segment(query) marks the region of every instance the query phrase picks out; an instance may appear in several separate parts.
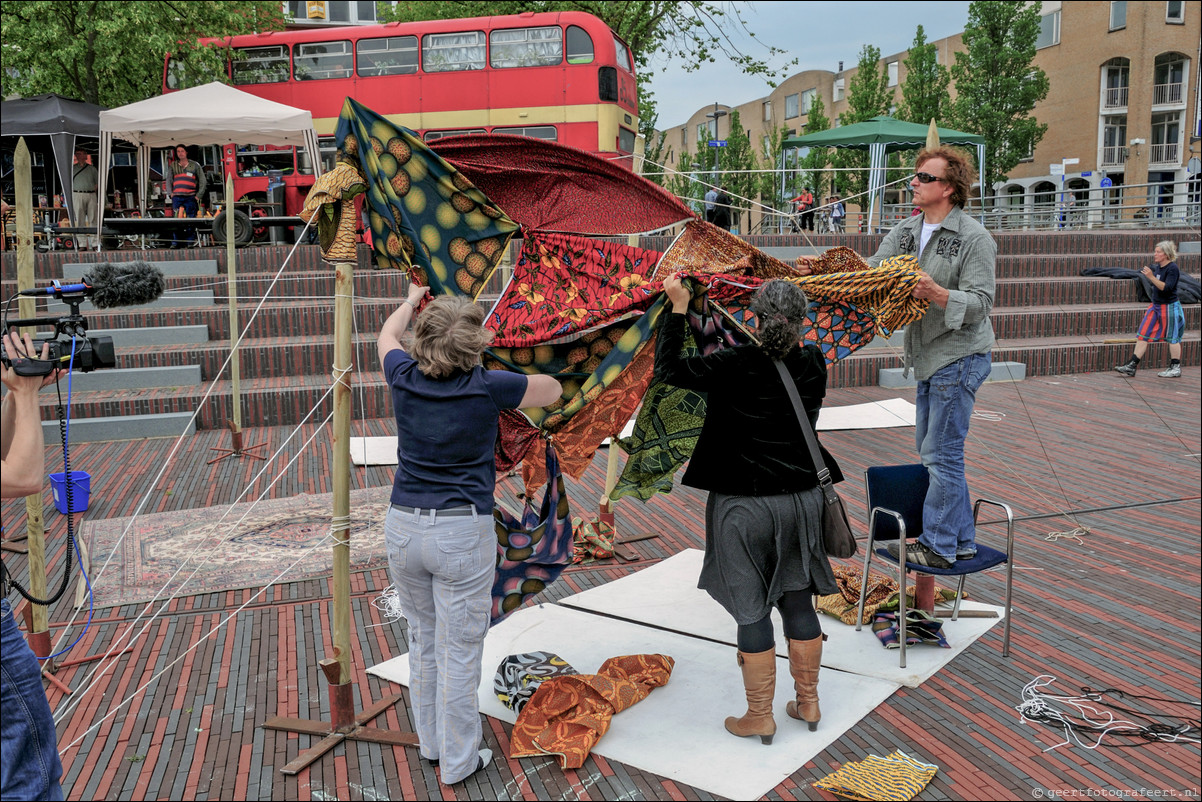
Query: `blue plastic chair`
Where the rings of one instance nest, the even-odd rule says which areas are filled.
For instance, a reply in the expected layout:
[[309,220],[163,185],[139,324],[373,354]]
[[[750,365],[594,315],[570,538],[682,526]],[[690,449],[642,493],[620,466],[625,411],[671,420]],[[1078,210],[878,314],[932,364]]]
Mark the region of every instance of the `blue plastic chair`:
[[977,555],[971,559],[959,559],[950,569],[939,569],[907,562],[901,563],[884,547],[876,548],[877,543],[918,537],[923,532],[922,513],[929,482],[929,472],[922,464],[874,467],[864,471],[869,513],[869,541],[865,552],[856,630],[861,630],[870,565],[874,556],[897,566],[899,594],[899,631],[900,667],[906,667],[907,618],[906,613],[906,570],[932,575],[959,577],[951,620],[957,620],[967,576],[1006,564],[1005,611],[1003,655],[1008,657],[1010,637],[1014,536],[1013,513],[1006,503],[978,497],[972,509],[975,524],[982,504],[1000,507],[1006,515],[1006,549],[1001,551],[982,544],[979,539],[982,530],[977,531]]

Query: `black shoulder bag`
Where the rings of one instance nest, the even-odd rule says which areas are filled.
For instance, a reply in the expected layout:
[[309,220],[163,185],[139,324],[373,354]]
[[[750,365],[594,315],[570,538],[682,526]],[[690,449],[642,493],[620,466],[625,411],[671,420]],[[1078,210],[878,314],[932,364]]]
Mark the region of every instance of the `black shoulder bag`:
[[834,488],[829,468],[825,464],[814,433],[804,409],[794,381],[780,360],[773,360],[795,410],[802,431],[806,440],[813,464],[818,473],[819,483],[824,499],[822,524],[821,528],[824,548],[828,556],[843,559],[852,557],[856,554],[858,546],[849,524],[842,500]]

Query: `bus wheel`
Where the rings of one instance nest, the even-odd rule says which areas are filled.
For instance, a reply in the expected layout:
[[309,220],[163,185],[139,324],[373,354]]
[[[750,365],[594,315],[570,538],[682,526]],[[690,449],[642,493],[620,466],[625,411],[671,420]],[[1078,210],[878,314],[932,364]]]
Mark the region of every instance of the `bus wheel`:
[[[244,246],[250,243],[253,237],[253,230],[249,216],[236,208],[233,212],[234,228],[234,242],[236,246]],[[227,211],[223,210],[213,220],[212,234],[215,242],[219,244],[226,244],[226,232],[227,224],[226,219]]]

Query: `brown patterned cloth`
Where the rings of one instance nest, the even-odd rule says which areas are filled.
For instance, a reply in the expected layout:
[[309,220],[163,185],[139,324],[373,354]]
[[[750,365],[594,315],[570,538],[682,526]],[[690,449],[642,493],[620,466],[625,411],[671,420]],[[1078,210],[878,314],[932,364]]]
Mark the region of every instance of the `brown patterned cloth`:
[[695,220],[686,224],[685,229],[664,254],[651,278],[660,281],[678,271],[683,271],[694,274],[707,273],[725,273],[753,276],[765,279],[795,277],[799,275],[797,270],[780,260],[765,254],[736,236],[707,222]]
[[581,767],[594,746],[607,731],[613,716],[647,697],[653,689],[667,684],[674,666],[673,658],[658,653],[615,657],[607,659],[596,674],[560,676],[544,681],[517,717],[510,739],[510,758],[556,755],[563,769]]
[[323,257],[330,262],[355,262],[357,258],[357,223],[354,198],[367,190],[366,181],[359,169],[346,161],[339,159],[334,168],[318,177],[308,195],[300,213],[301,218],[316,225]]
[[[916,259],[909,254],[885,259],[877,268],[858,268],[838,272],[822,273],[793,279],[812,299],[846,302],[871,315],[879,329],[887,333],[893,332],[925,315],[930,302],[914,298],[913,291],[919,279],[919,267]],[[832,262],[851,267],[851,259],[845,255]]]
[[[834,563],[832,567],[839,592],[834,594],[821,595],[816,598],[815,607],[818,611],[838,619],[849,625],[855,625],[859,599],[861,570],[844,564]],[[876,612],[891,609],[896,610],[898,606],[898,586],[896,580],[877,573],[870,573],[868,579],[868,590],[861,624],[870,624]],[[937,600],[954,600],[955,592],[935,585],[934,591]],[[915,606],[913,587],[907,589],[907,606],[911,608]]]

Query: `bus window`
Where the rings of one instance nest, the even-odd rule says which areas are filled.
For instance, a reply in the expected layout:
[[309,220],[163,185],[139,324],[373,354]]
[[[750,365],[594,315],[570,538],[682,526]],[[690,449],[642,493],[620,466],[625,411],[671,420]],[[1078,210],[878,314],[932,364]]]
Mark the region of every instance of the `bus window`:
[[166,75],[166,85],[169,90],[177,90],[187,88],[185,64],[182,59],[178,59],[174,57],[169,57],[167,62]]
[[321,137],[318,141],[319,150],[323,172],[328,172],[336,166],[337,149],[336,141],[334,137]]
[[594,59],[594,48],[591,36],[582,28],[573,25],[567,28],[567,60],[569,64],[585,64],[592,63]]
[[440,131],[427,131],[423,136],[423,141],[430,142],[446,137],[464,135],[482,134],[486,133],[485,129],[478,128],[476,129],[442,130]]
[[356,49],[359,75],[366,77],[396,75],[416,73],[418,68],[417,36],[403,36],[385,38],[363,39],[357,42]]
[[293,148],[275,148],[271,146],[261,146],[249,145],[239,148],[238,155],[238,173],[239,177],[258,176],[266,176],[270,170],[280,170],[283,175],[291,175],[294,171]]
[[493,129],[492,133],[499,134],[519,135],[552,141],[557,141],[557,129],[553,126],[528,126],[524,127],[498,127]]
[[614,42],[617,64],[629,72],[633,72],[632,66],[626,46],[615,36]]
[[422,69],[427,72],[441,72],[485,69],[485,37],[482,31],[444,34],[430,34],[423,37],[422,54]]
[[622,153],[633,153],[635,148],[636,134],[632,131],[625,128],[619,127],[618,136],[618,150]]
[[335,41],[331,42],[298,44],[294,56],[294,73],[296,80],[314,80],[348,78],[352,76],[352,55],[349,41]]
[[490,65],[495,68],[528,67],[559,65],[563,57],[562,31],[558,26],[549,27],[513,29],[493,31],[490,35]]
[[234,85],[244,85],[285,82],[289,79],[288,55],[286,45],[245,48],[235,51],[232,63],[232,80]]

